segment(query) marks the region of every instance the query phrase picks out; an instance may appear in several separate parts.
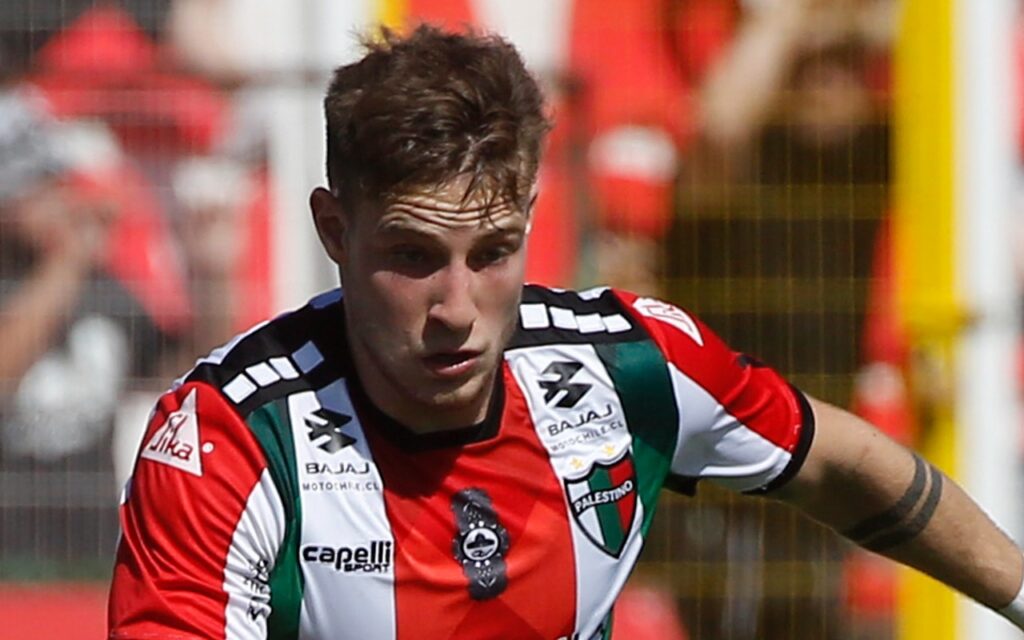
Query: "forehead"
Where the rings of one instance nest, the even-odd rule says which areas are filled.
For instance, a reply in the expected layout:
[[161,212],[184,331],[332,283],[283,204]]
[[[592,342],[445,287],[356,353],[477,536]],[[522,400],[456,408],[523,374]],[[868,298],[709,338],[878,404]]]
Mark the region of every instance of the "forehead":
[[528,216],[517,203],[507,198],[495,197],[494,192],[486,189],[478,189],[467,197],[466,191],[468,179],[463,178],[439,185],[415,188],[392,196],[383,203],[375,226],[378,231],[401,230],[421,230],[425,232],[442,232],[446,230],[477,229],[484,231],[493,230],[516,230],[525,228]]

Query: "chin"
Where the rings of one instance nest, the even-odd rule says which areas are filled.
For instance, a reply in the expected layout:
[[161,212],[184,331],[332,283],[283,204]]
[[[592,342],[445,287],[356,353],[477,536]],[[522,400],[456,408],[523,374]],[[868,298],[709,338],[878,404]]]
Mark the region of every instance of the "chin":
[[[461,412],[476,411],[482,398],[490,388],[488,376],[478,375],[456,386],[446,385],[436,385],[418,398],[419,403],[429,406],[433,410],[447,414],[457,414]],[[476,418],[472,418],[469,422],[475,422]]]

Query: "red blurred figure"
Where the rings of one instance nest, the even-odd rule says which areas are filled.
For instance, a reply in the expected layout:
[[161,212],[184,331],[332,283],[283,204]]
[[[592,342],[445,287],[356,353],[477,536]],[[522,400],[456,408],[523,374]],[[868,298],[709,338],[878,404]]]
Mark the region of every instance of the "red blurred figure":
[[670,595],[670,591],[641,583],[629,584],[618,598],[613,619],[611,636],[613,640],[689,640],[689,636],[680,619],[677,608]]

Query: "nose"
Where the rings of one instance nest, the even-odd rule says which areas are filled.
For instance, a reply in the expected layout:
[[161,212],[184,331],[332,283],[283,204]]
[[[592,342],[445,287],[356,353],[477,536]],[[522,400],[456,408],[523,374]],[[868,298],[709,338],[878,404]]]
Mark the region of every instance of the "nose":
[[471,329],[478,315],[478,311],[475,300],[475,274],[465,263],[454,262],[433,275],[436,280],[434,294],[428,314],[428,318],[443,325],[452,332],[465,332]]

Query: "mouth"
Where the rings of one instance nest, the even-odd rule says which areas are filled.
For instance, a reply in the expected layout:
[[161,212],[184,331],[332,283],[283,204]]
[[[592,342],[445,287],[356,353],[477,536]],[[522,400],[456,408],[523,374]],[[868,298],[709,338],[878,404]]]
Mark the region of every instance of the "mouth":
[[460,350],[448,352],[440,352],[423,357],[422,361],[428,370],[436,376],[444,378],[457,378],[465,375],[475,368],[482,352],[473,350]]

